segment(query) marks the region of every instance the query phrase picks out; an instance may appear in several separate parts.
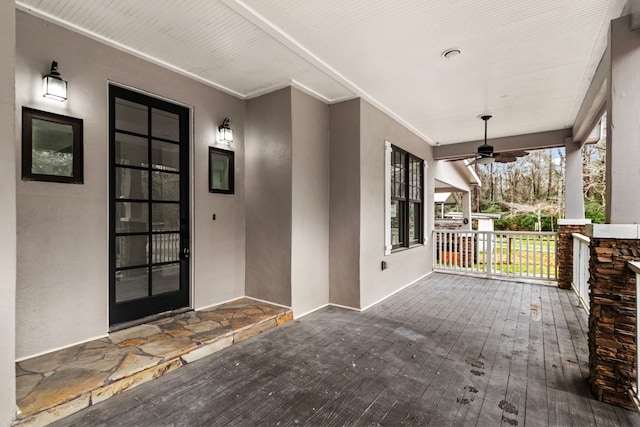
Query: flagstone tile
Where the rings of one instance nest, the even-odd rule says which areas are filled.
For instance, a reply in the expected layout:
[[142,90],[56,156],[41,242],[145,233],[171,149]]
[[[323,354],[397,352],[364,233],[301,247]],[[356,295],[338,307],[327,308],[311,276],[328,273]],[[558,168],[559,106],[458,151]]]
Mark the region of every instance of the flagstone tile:
[[235,338],[231,335],[224,337],[220,338],[213,342],[202,346],[193,351],[182,356],[182,359],[187,363],[191,363],[197,360],[201,359],[225,348],[233,344]]
[[39,374],[31,374],[29,375],[23,375],[17,378],[16,379],[16,396],[17,400],[21,400],[31,392],[32,392],[38,383],[42,380],[43,376]]
[[93,358],[80,358],[60,368],[61,369],[85,369],[105,372],[110,371],[119,364],[123,357],[123,353],[117,353],[104,356],[100,359]]
[[192,325],[189,325],[185,326],[185,328],[195,333],[200,333],[212,330],[216,328],[220,328],[221,327],[220,323],[211,320],[207,320],[207,321],[200,322]]
[[292,311],[279,307],[266,305],[247,298],[243,298],[217,307],[198,312],[192,311],[112,333],[107,337],[35,358],[16,363],[17,390],[18,406],[22,411],[19,422],[36,425],[43,425],[176,369],[184,364],[201,359],[237,342],[242,341],[293,319]]
[[39,373],[46,373],[52,371],[74,359],[81,347],[78,345],[33,358],[18,362],[20,367],[27,371]]
[[156,334],[149,337],[147,339],[148,342],[162,340],[170,339],[172,338],[171,335],[170,335],[163,333],[158,333],[160,334]]
[[113,346],[111,342],[108,337],[107,337],[96,340],[92,341],[91,341],[85,344],[84,345],[84,349],[95,349]]
[[275,319],[267,321],[257,324],[251,326],[238,332],[234,336],[234,342],[237,343],[243,341],[261,333],[273,328],[277,326]]
[[238,318],[234,318],[230,319],[230,324],[231,328],[235,331],[238,331],[251,325],[255,323],[252,319],[244,317],[240,317]]
[[293,312],[289,311],[284,313],[277,316],[276,318],[276,322],[278,326],[279,326],[285,323],[293,320]]
[[118,347],[122,348],[133,347],[141,345],[147,343],[147,339],[143,338],[132,338],[119,343],[118,342]]
[[158,333],[162,332],[158,326],[147,324],[140,325],[125,329],[112,333],[109,337],[112,343],[117,344],[121,343],[130,339],[145,338]]
[[70,401],[36,414],[24,420],[19,420],[18,426],[24,427],[37,427],[49,425],[55,421],[80,411],[81,410],[88,407],[91,403],[90,398],[90,393],[87,393],[79,397]]
[[182,360],[178,358],[134,374],[133,375],[119,380],[100,388],[92,391],[91,396],[92,405],[105,400],[115,395],[135,387],[139,385],[161,376],[183,366]]
[[141,355],[137,355],[132,353],[127,355],[114,373],[109,378],[109,380],[114,381],[129,376],[158,364],[161,360],[161,358]]
[[139,347],[145,352],[145,353],[162,358],[166,360],[181,356],[183,354],[196,348],[197,344],[193,342],[187,337],[179,337],[174,339],[157,341],[150,342]]
[[92,347],[86,347],[78,352],[76,359],[81,359],[98,358],[95,360],[99,360],[103,358],[107,355],[118,353],[121,351],[117,345],[111,344],[96,348]]
[[174,317],[168,317],[161,319],[149,323],[152,325],[161,326],[161,327],[167,324],[173,323],[175,319]]
[[105,372],[77,369],[60,370],[49,377],[43,379],[37,387],[30,393],[18,401],[18,406],[23,416],[54,407],[77,397],[102,385],[107,376]]
[[18,361],[18,363],[15,364],[16,376],[17,377],[24,375],[32,375],[33,373],[34,372],[27,371],[20,366]]
[[222,314],[217,311],[203,311],[205,312],[201,312],[199,317],[204,321],[209,320],[211,320],[219,322],[219,323],[226,320],[226,317]]
[[186,337],[193,336],[194,332],[182,329],[173,329],[169,330],[165,330],[165,333],[173,337]]
[[190,338],[195,342],[203,344],[207,344],[217,340],[225,336],[232,336],[234,331],[230,328],[226,327],[224,328],[219,328],[201,333],[194,336]]

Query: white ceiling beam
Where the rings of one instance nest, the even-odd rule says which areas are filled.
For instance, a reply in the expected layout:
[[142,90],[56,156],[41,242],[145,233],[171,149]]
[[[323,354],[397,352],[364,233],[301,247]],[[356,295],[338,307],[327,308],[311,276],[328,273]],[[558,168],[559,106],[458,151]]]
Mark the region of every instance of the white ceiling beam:
[[600,120],[606,109],[607,95],[607,82],[609,77],[611,60],[608,48],[604,54],[595,72],[591,82],[573,125],[573,141],[580,144],[584,143]]
[[629,5],[629,12],[631,16],[631,29],[636,30],[640,29],[640,0],[629,0],[628,7]]
[[[550,131],[521,135],[497,138],[487,140],[488,144],[493,145],[495,153],[522,150],[532,150],[561,147],[565,146],[565,138],[572,136],[572,129],[567,128]],[[450,144],[433,147],[433,156],[434,160],[441,160],[465,158],[470,158],[476,156],[478,146],[484,143],[484,140],[477,140],[468,142],[454,144]]]

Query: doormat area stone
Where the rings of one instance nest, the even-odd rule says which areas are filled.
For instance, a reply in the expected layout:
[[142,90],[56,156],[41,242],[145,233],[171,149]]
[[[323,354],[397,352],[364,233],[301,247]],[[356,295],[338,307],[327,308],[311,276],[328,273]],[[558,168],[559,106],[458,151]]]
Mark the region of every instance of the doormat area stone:
[[235,343],[245,340],[293,319],[293,312],[289,309],[245,298],[201,311],[192,311],[115,332],[104,338],[82,344],[16,363],[16,386],[18,416],[13,425],[45,425],[179,368],[216,352]]

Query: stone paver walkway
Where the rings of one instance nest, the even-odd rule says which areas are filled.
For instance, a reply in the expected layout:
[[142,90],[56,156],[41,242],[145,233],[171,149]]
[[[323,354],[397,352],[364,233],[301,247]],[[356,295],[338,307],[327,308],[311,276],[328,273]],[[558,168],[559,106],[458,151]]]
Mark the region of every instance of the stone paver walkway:
[[244,298],[217,307],[201,311],[191,311],[112,333],[107,337],[16,363],[18,419],[16,423],[23,425],[44,425],[111,397],[215,352],[293,319],[291,310]]

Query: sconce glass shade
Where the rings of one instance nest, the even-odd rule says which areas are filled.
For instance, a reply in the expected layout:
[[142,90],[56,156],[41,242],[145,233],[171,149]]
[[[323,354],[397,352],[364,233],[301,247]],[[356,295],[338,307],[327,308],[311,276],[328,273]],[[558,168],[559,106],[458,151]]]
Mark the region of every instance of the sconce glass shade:
[[223,122],[218,129],[218,142],[226,144],[229,144],[233,142],[233,131],[229,125],[229,119],[225,118]]
[[58,71],[58,65],[56,61],[53,61],[51,67],[51,72],[43,77],[44,89],[44,97],[52,99],[62,102],[67,99],[67,82],[61,78],[60,74]]

